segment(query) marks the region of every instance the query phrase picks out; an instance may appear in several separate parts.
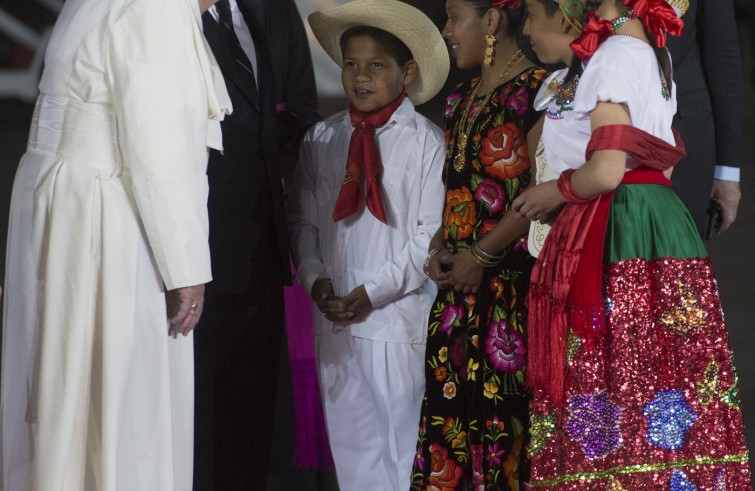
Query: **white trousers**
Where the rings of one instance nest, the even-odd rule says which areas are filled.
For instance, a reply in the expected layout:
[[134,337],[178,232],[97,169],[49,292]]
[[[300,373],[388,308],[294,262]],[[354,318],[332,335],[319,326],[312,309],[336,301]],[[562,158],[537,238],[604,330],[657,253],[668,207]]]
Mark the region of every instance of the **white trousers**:
[[323,334],[316,337],[318,373],[330,444],[335,464],[340,491],[360,491],[368,489],[387,491],[406,491],[409,487],[411,470],[416,450],[420,410],[425,387],[424,368],[425,344],[390,343],[353,337],[347,329],[336,333],[323,328]]

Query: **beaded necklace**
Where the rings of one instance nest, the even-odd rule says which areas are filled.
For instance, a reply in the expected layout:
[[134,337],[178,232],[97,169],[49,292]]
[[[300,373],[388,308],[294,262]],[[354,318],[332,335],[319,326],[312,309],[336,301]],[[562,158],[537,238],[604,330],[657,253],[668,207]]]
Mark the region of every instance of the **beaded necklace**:
[[470,111],[482,81],[482,77],[474,87],[460,118],[456,126],[457,142],[457,151],[454,161],[453,169],[460,173],[464,168],[466,164],[465,154],[471,130],[477,119],[491,99],[497,87],[507,80],[512,69],[516,65],[525,57],[520,49],[508,61],[501,75],[486,96],[475,114],[470,117]]

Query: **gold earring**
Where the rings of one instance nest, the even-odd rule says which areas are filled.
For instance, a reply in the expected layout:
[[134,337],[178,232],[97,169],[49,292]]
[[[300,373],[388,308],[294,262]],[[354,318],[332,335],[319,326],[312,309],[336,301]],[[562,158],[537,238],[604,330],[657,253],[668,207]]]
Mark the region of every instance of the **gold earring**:
[[494,52],[494,47],[496,40],[495,36],[490,34],[485,35],[486,45],[485,56],[483,62],[483,66],[488,69],[492,64]]

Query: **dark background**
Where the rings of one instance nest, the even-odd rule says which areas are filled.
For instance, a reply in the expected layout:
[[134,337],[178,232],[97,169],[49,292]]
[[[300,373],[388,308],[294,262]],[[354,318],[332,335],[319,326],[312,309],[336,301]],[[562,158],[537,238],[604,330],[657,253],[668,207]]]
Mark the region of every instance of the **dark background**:
[[[742,163],[742,200],[737,221],[729,232],[706,243],[716,269],[723,305],[740,380],[740,387],[749,447],[755,448],[755,377],[755,330],[753,298],[755,275],[755,199],[755,173],[752,166],[755,161],[755,38],[755,3],[751,0],[736,0],[737,12],[747,94],[745,103],[747,108],[746,139],[748,144],[747,161]],[[278,415],[275,426],[275,443],[268,487],[270,491],[336,490],[332,473],[316,473],[295,468],[293,464],[294,444],[294,419],[290,375],[286,357],[281,356],[282,372],[280,389],[276,403]],[[5,258],[5,238],[7,227],[7,216],[14,173],[19,160],[24,151],[33,108],[31,103],[0,97],[0,258]],[[27,0],[0,0],[0,8],[11,14],[41,33],[54,22],[54,16],[46,9]],[[34,51],[0,34],[0,69],[16,68],[23,69],[29,65],[34,56]],[[421,8],[440,26],[444,21],[443,1],[435,0],[408,0],[413,4]],[[423,113],[440,124],[444,89],[440,95],[420,108]],[[326,115],[346,107],[344,101],[338,98],[322,98],[321,111]],[[446,89],[466,75],[453,70]],[[0,259],[0,280],[4,272],[4,260]],[[682,167],[675,172],[685,172]]]

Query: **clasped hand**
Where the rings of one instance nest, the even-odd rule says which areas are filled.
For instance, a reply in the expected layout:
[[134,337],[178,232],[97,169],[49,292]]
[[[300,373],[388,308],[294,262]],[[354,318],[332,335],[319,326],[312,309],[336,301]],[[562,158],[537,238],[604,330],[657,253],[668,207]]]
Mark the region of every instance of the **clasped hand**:
[[526,190],[512,202],[512,210],[521,216],[530,220],[550,224],[555,220],[564,204],[564,201],[557,187],[556,181],[552,180],[534,186]]
[[468,250],[455,254],[451,254],[447,249],[443,248],[436,254],[432,258],[429,264],[428,271],[428,276],[442,289],[453,288],[456,292],[471,293],[477,293],[484,273],[484,268],[475,261]]
[[321,311],[329,321],[336,323],[346,323],[364,318],[373,308],[371,302],[363,284],[358,286],[347,295],[343,297],[338,297],[334,295],[332,283],[329,279],[317,279],[311,290],[311,297]]

